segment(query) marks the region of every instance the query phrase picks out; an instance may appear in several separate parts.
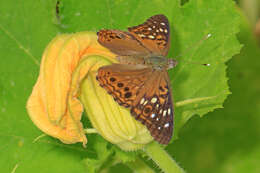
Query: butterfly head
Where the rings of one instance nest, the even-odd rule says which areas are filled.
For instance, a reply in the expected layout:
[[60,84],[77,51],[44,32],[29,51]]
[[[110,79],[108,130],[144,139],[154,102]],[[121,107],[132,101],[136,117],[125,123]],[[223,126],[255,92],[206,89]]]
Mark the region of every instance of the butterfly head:
[[176,67],[176,66],[178,63],[178,61],[173,59],[166,59],[168,60],[167,65],[167,69],[170,69]]

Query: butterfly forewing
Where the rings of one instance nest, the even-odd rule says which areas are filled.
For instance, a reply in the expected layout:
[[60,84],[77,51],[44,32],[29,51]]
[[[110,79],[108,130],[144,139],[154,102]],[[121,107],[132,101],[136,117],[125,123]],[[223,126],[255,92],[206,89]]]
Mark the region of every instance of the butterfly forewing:
[[150,51],[132,35],[128,32],[121,31],[117,30],[101,30],[97,33],[98,35],[98,42],[102,45],[109,49],[112,52],[118,55],[125,56],[127,56],[132,55],[130,56],[136,55],[145,56],[151,53]]
[[153,54],[154,55],[159,55],[166,56],[168,52],[170,44],[170,31],[168,19],[163,15],[156,15],[151,17],[146,21],[142,24],[133,27],[129,27],[127,32],[116,30],[101,30],[97,33],[98,35],[98,42],[102,45],[106,47],[115,54],[123,56],[136,55],[145,56]]
[[166,56],[168,52],[170,45],[170,31],[168,19],[163,15],[155,15],[146,20],[144,23],[137,26],[131,27],[128,28],[129,32],[137,39],[148,49],[155,55],[161,55]]

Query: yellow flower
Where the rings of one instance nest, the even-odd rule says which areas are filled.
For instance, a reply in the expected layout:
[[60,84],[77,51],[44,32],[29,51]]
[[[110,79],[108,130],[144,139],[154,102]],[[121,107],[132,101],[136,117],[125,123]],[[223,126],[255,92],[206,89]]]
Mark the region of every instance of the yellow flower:
[[27,109],[31,119],[37,127],[47,134],[59,139],[63,142],[69,144],[81,142],[85,145],[87,141],[81,121],[83,106],[93,126],[98,132],[101,135],[110,142],[116,144],[121,148],[125,150],[134,150],[142,147],[146,144],[153,140],[145,126],[135,120],[131,115],[128,109],[118,105],[113,99],[99,84],[96,80],[96,74],[99,67],[116,62],[115,55],[105,48],[98,44],[96,34],[91,32],[82,32],[74,34],[62,34],[53,39],[46,49],[42,58],[39,76],[27,103]]

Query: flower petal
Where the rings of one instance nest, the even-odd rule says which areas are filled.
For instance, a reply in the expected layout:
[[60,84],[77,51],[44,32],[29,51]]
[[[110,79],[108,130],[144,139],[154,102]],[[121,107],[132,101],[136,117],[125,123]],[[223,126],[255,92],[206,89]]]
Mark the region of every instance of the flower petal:
[[27,103],[27,109],[31,119],[40,129],[49,135],[57,138],[66,143],[70,143],[83,142],[84,145],[87,142],[80,119],[83,111],[83,107],[77,97],[77,92],[80,80],[85,76],[78,76],[81,78],[73,80],[79,80],[72,83],[72,77],[76,68],[83,57],[89,55],[103,55],[109,58],[113,59],[114,55],[110,53],[104,48],[100,46],[97,42],[96,34],[89,32],[81,32],[83,33],[71,34],[66,34],[60,35],[53,39],[46,49],[43,55],[40,70],[40,74]]

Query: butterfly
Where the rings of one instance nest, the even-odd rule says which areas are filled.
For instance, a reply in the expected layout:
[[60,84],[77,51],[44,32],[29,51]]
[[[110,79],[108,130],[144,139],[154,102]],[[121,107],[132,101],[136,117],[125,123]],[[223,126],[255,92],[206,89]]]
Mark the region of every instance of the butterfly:
[[129,108],[132,116],[146,126],[153,138],[161,144],[168,144],[171,139],[173,131],[173,116],[174,112],[172,96],[171,92],[170,81],[167,70],[174,67],[177,63],[175,60],[166,58],[170,45],[170,32],[169,23],[167,17],[161,14],[150,17],[142,24],[128,28],[128,32],[117,30],[101,30],[97,33],[98,37],[98,42],[103,46],[107,48],[112,52],[118,55],[119,64],[113,64],[99,68],[96,78],[101,86],[110,94],[119,105]]

